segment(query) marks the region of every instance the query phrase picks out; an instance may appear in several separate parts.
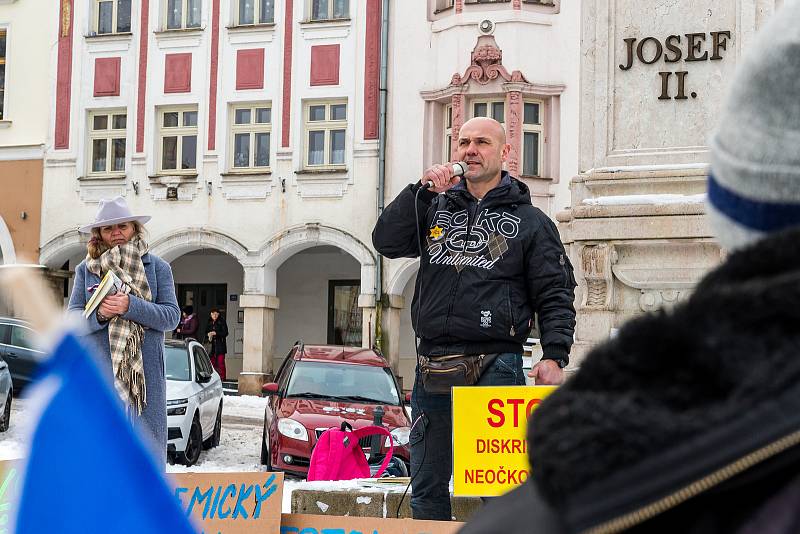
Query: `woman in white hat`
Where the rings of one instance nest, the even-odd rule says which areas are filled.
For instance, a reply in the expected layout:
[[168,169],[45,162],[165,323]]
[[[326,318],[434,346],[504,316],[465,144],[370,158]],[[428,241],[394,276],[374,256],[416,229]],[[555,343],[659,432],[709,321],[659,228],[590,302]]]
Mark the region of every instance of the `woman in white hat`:
[[104,275],[111,269],[126,285],[126,290],[105,297],[95,312],[87,320],[88,332],[87,337],[100,354],[108,358],[116,389],[136,424],[144,435],[152,436],[156,457],[165,463],[167,442],[166,389],[163,349],[164,343],[164,332],[173,330],[178,324],[180,317],[170,264],[149,253],[142,226],[151,217],[132,214],[123,197],[101,201],[94,222],[80,228],[80,232],[92,234],[87,246],[87,258],[76,267],[74,285],[68,309],[82,311]]

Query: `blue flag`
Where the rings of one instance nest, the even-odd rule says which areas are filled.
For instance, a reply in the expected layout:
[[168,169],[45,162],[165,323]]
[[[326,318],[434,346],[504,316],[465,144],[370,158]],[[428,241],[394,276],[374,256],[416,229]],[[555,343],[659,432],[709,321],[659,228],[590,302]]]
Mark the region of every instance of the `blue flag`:
[[149,451],[127,419],[116,393],[101,373],[94,360],[73,334],[66,334],[59,343],[47,363],[38,385],[29,402],[34,411],[40,411],[23,474],[16,520],[17,534],[66,533],[152,533],[188,534],[195,532],[164,477],[164,465],[156,465]]

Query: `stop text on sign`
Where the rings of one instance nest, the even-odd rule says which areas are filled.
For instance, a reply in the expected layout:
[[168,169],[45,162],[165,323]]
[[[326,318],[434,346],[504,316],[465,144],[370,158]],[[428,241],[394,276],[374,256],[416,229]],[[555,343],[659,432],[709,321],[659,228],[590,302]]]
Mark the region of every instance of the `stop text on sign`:
[[[541,403],[541,399],[535,399],[513,398],[503,399],[495,398],[488,401],[487,409],[490,415],[487,419],[487,423],[493,428],[499,428],[508,424],[516,428],[521,425],[526,425],[528,419],[535,408]],[[524,405],[524,417],[520,417],[520,413],[523,408]]]

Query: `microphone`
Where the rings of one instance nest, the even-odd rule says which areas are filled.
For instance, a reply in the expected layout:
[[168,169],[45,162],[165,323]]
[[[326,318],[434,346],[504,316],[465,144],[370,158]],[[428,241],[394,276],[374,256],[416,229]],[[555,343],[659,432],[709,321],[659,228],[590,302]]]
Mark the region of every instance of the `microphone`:
[[[452,164],[451,169],[453,176],[463,176],[468,169],[468,165],[465,161],[460,161]],[[429,189],[435,186],[432,182],[428,182],[421,185],[422,189]]]

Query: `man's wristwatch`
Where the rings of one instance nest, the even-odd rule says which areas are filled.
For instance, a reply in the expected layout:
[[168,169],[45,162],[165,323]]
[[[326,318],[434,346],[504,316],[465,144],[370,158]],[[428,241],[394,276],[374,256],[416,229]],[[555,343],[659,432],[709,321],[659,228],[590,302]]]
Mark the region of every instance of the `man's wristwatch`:
[[561,369],[565,368],[568,364],[567,360],[560,358],[553,358],[552,361],[554,361]]
[[110,318],[105,317],[99,310],[96,312],[96,316],[99,322],[104,322],[108,320]]

